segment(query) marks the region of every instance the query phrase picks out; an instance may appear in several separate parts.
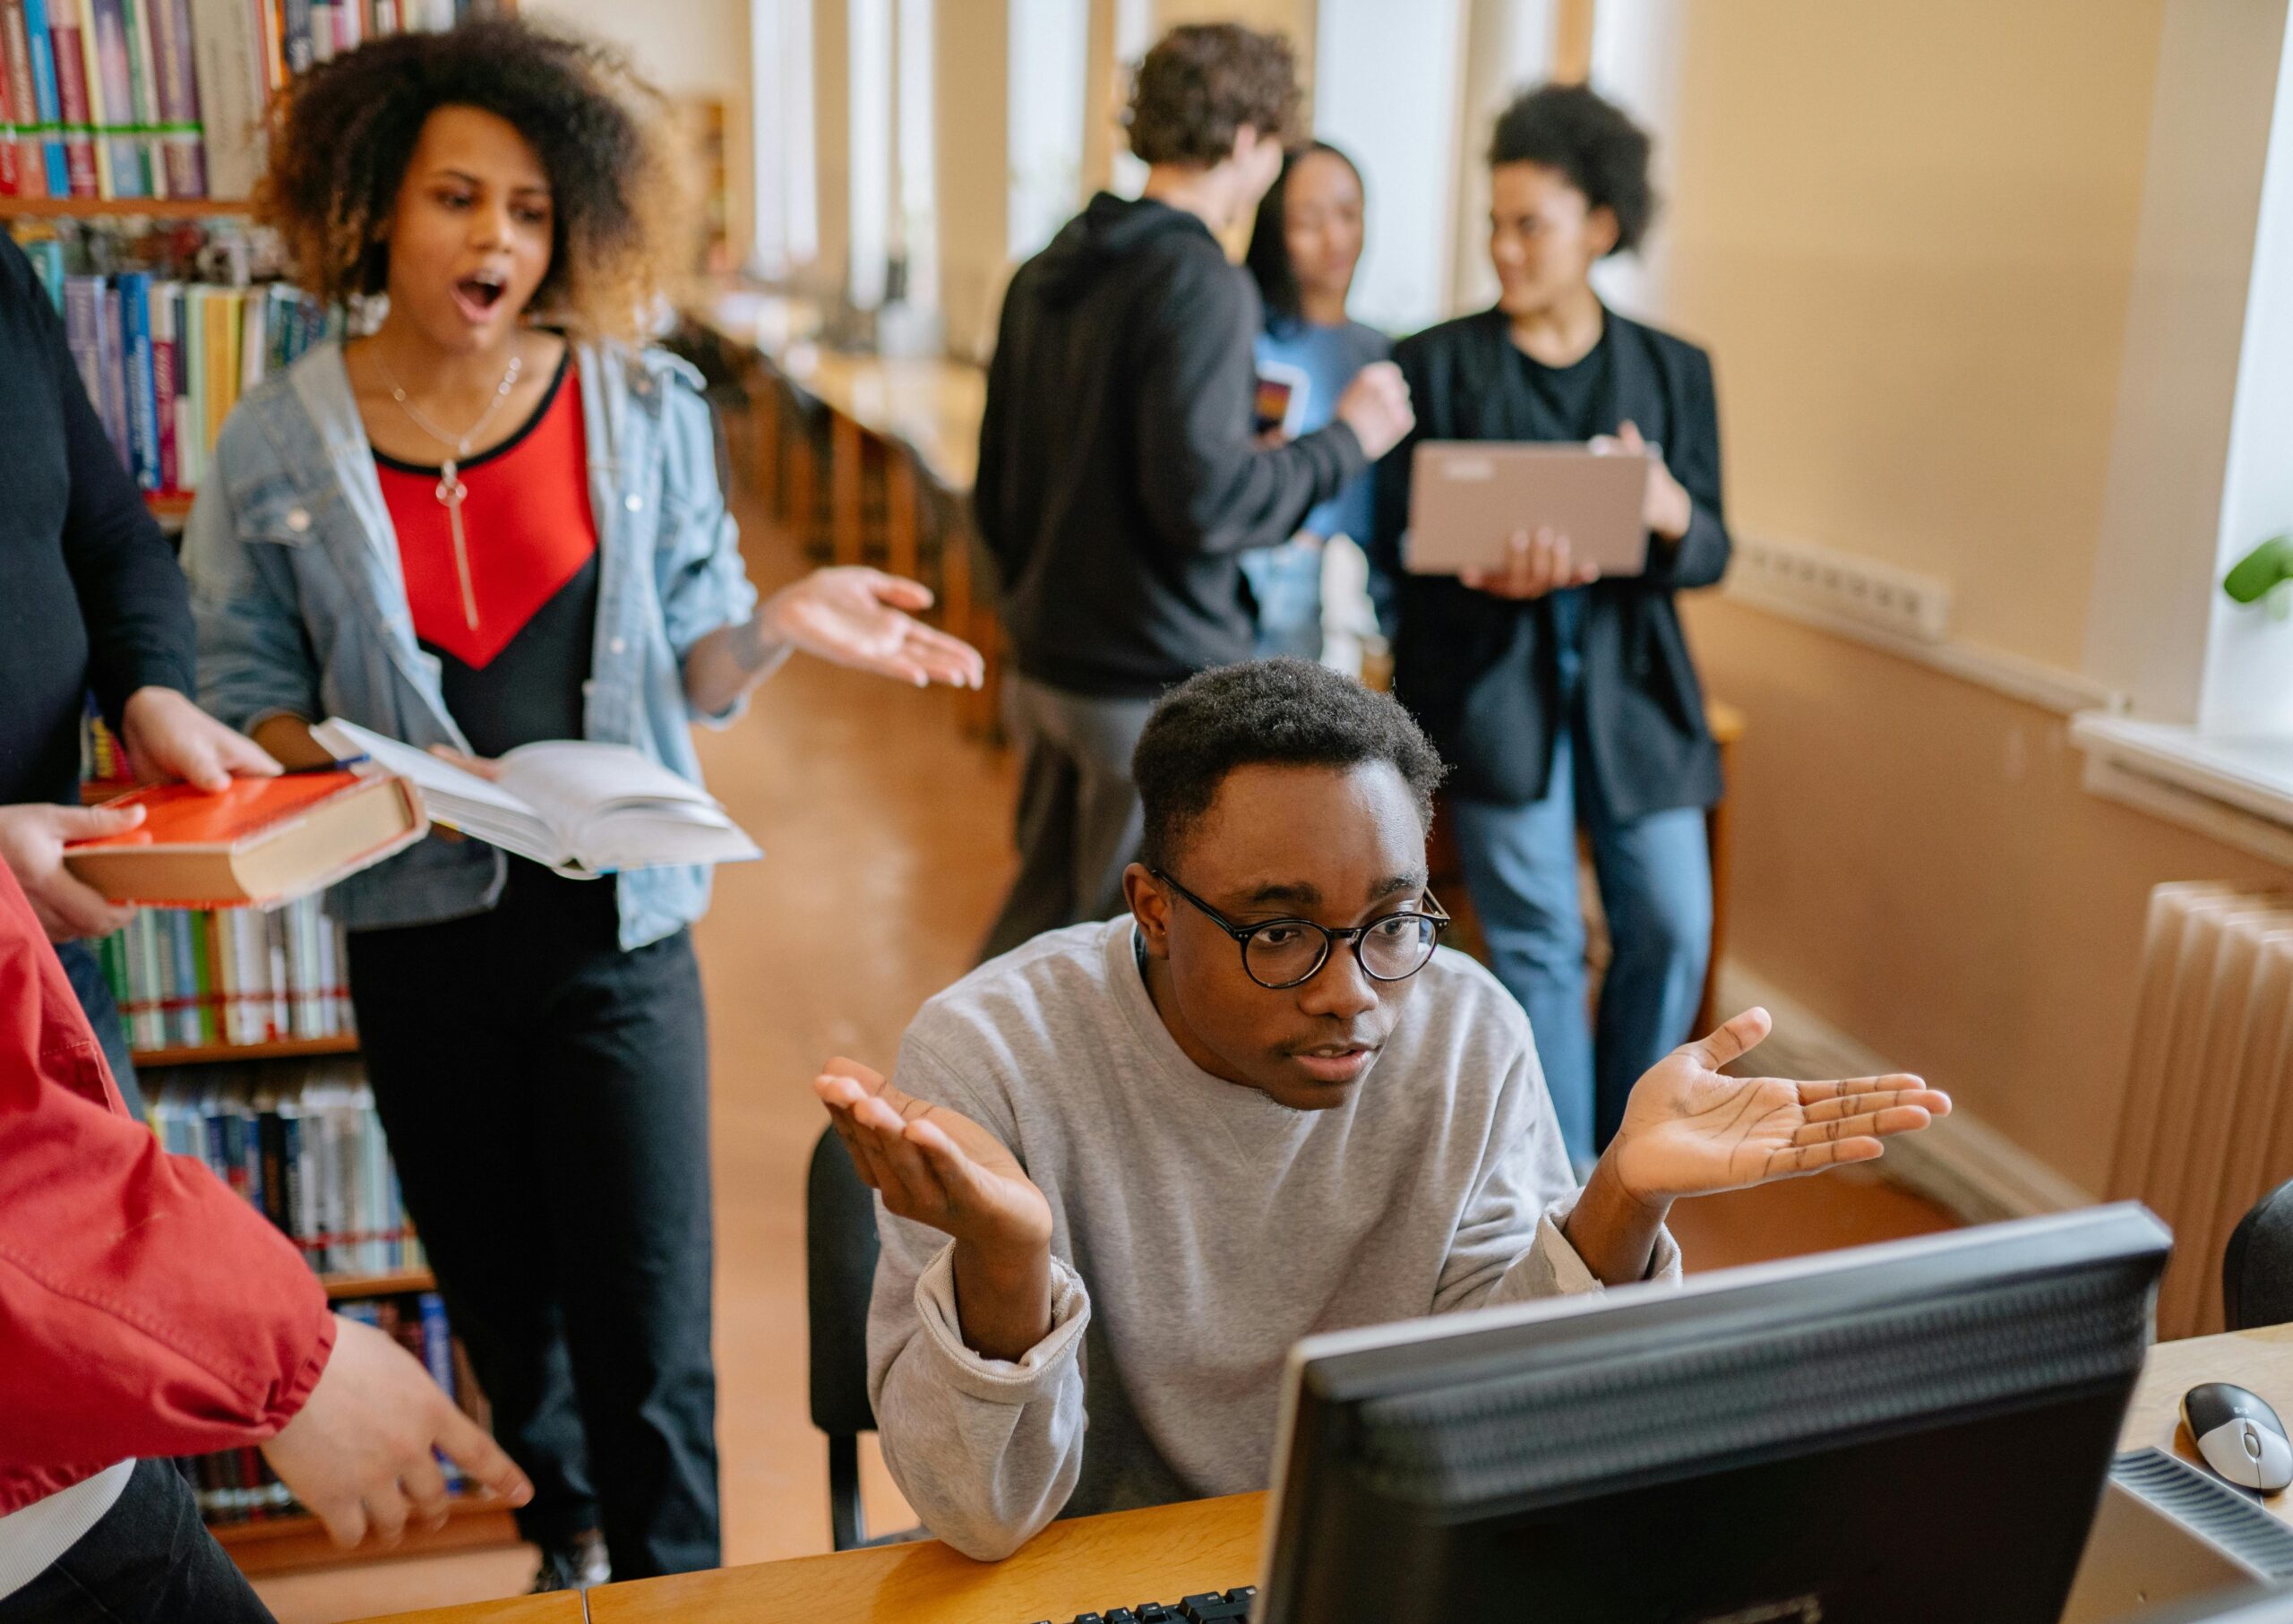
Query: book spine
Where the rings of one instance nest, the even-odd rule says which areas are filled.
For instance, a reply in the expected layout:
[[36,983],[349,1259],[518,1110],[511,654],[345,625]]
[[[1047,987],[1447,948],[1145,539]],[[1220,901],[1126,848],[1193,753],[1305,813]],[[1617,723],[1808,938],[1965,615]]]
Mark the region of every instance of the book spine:
[[282,1122],[275,1106],[260,1111],[254,1121],[261,1164],[263,1214],[284,1233],[291,1233],[292,1211],[288,1202]]
[[204,357],[206,345],[205,312],[209,289],[189,284],[183,289],[178,337],[182,348],[183,407],[177,443],[183,465],[183,489],[196,492],[202,483],[209,443]]
[[67,197],[73,194],[72,184],[47,0],[21,0],[34,90],[36,113],[40,126],[46,193],[52,197]]
[[201,113],[193,56],[188,0],[138,0],[150,13],[155,58],[155,83],[162,132],[160,145],[169,196],[189,198],[207,195]]
[[116,279],[121,309],[123,387],[128,424],[130,464],[138,485],[147,491],[161,488],[159,418],[159,395],[150,331],[150,274],[138,271],[123,273]]
[[66,277],[64,314],[67,344],[90,401],[99,408],[102,388],[98,330],[101,318],[103,283],[101,277],[77,275]]
[[141,155],[132,136],[122,129],[133,118],[133,103],[126,75],[126,48],[120,0],[78,0],[101,194],[110,199],[136,199],[149,195],[140,173]]
[[38,100],[33,83],[29,30],[21,0],[0,0],[0,193],[39,197],[46,191],[46,171],[41,153]]
[[79,9],[81,0],[49,0],[49,31],[65,154],[69,195],[90,200],[101,195],[99,167],[93,133],[93,117]]
[[122,345],[122,302],[116,286],[107,285],[103,291],[100,318],[97,329],[99,382],[103,393],[98,403],[100,417],[124,465],[133,467],[126,405],[126,374]]
[[147,185],[147,194],[155,198],[176,195],[167,191],[150,25],[149,0],[120,0],[133,125],[133,144]]
[[177,439],[179,356],[176,337],[176,313],[181,289],[171,281],[151,283],[150,301],[150,343],[155,391],[154,405],[159,443],[159,489],[180,490],[181,467]]
[[307,71],[314,61],[312,8],[310,0],[283,0],[281,29],[286,70],[290,78]]
[[229,198],[246,197],[262,170],[261,125],[269,89],[260,74],[259,31],[245,0],[188,0],[189,39],[203,140],[206,184],[210,195]]

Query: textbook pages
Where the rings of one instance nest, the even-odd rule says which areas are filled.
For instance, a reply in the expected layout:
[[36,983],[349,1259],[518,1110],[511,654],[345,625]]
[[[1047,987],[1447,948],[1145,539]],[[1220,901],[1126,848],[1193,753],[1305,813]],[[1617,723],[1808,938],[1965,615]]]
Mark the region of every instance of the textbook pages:
[[333,717],[312,729],[315,737],[339,758],[368,757],[377,769],[409,779],[419,787],[433,821],[577,879],[657,865],[709,864],[760,858],[763,853],[705,791],[626,746],[577,741],[549,741],[520,746],[499,758],[500,778],[490,781],[440,758],[341,719]]

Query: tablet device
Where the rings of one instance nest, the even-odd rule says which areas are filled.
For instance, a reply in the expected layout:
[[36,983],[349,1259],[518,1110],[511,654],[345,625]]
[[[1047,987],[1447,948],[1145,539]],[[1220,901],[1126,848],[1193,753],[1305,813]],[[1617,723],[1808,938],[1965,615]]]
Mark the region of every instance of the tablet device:
[[1412,573],[1445,574],[1503,565],[1512,534],[1548,528],[1568,537],[1574,559],[1596,564],[1603,576],[1637,576],[1645,571],[1649,537],[1643,516],[1650,454],[1593,451],[1581,443],[1427,442],[1415,447],[1404,564]]

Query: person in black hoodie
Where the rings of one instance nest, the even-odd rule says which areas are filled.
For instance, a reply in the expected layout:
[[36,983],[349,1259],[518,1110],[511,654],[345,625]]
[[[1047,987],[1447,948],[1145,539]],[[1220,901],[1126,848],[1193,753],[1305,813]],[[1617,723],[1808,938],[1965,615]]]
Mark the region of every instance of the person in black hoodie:
[[1288,541],[1302,518],[1398,442],[1410,422],[1406,394],[1389,363],[1367,366],[1345,391],[1328,426],[1284,444],[1260,444],[1255,429],[1253,342],[1263,316],[1251,279],[1228,260],[1216,235],[1247,219],[1281,167],[1283,133],[1299,98],[1291,52],[1282,39],[1225,23],[1175,28],[1140,63],[1125,120],[1130,148],[1150,168],[1138,201],[1102,193],[1012,279],[989,374],[975,499],[979,528],[1002,577],[1002,607],[1018,667],[1005,692],[1007,721],[1023,755],[1017,829],[1022,867],[983,951],[992,958],[1043,932],[1120,910],[1121,877],[1141,837],[1130,753],[1157,696],[1197,671],[1251,657],[1254,613],[1237,556]]
[[[1648,137],[1623,112],[1583,85],[1549,85],[1524,95],[1499,117],[1491,150],[1491,255],[1502,289],[1496,307],[1447,322],[1404,341],[1395,354],[1421,414],[1413,434],[1378,468],[1371,553],[1396,616],[1396,689],[1454,767],[1448,802],[1467,883],[1495,972],[1524,1007],[1570,1156],[1586,1166],[1617,1130],[1634,1079],[1688,1035],[1710,951],[1711,889],[1704,812],[1721,794],[1720,763],[1673,595],[1720,580],[1731,547],[1722,511],[1719,436],[1711,364],[1703,349],[1606,309],[1587,279],[1598,259],[1636,246],[1653,214]],[[1643,573],[1603,580],[1571,558],[1566,536],[1516,534],[1506,569],[1460,578],[1402,573],[1401,538],[1408,520],[1412,451],[1416,440],[1576,441],[1623,450],[1656,449],[1644,505],[1649,543]],[[1613,952],[1589,1028],[1576,838],[1580,823],[1589,836]]]

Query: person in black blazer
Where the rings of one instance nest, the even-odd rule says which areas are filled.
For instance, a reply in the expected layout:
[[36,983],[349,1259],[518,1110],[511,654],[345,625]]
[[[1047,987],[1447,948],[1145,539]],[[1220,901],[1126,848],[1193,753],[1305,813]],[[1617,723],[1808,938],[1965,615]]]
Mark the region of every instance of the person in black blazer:
[[[1395,351],[1418,413],[1415,429],[1378,467],[1371,556],[1396,655],[1396,687],[1454,768],[1448,792],[1468,887],[1498,975],[1526,1009],[1567,1144],[1583,1165],[1615,1134],[1633,1080],[1689,1033],[1709,953],[1711,897],[1704,812],[1721,795],[1720,766],[1673,594],[1719,581],[1729,559],[1712,365],[1699,348],[1606,309],[1588,281],[1594,262],[1638,245],[1653,211],[1647,136],[1619,109],[1584,86],[1548,85],[1523,95],[1499,117],[1491,149],[1491,256],[1502,288],[1498,305],[1416,334]],[[1566,535],[1516,533],[1504,568],[1458,578],[1408,575],[1400,565],[1418,440],[1589,441],[1616,450],[1655,450],[1645,504],[1649,551],[1642,575],[1605,580],[1573,559]],[[1580,824],[1588,835],[1614,949],[1595,1021],[1588,1026],[1575,838]]]

